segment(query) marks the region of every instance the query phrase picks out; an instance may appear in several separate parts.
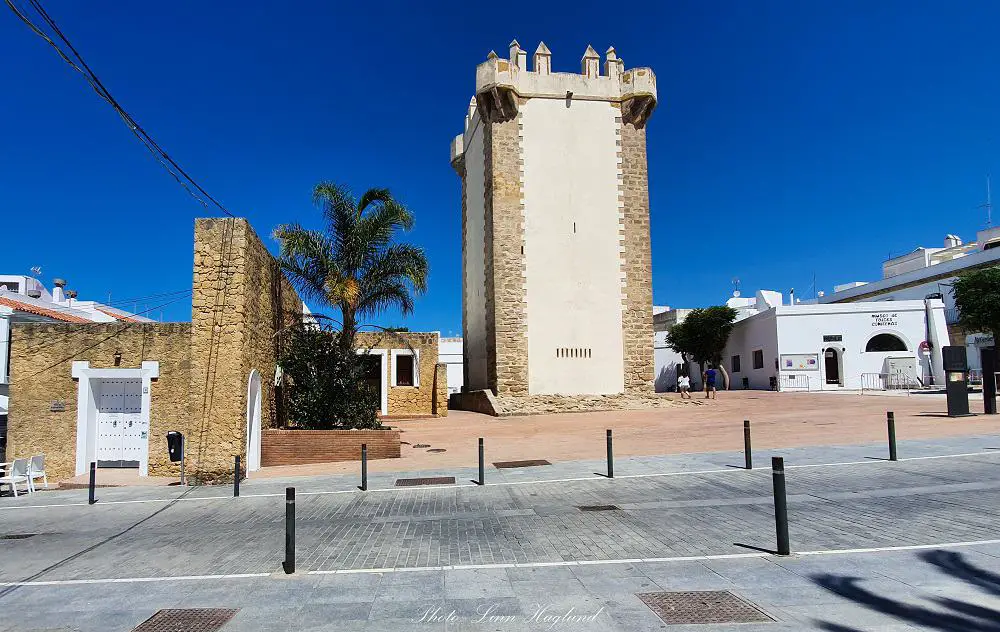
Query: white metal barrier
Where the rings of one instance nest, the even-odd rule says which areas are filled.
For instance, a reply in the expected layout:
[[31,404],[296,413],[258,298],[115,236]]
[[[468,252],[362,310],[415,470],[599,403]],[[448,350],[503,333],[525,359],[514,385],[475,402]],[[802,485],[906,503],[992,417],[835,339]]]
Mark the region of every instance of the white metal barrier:
[[779,375],[779,391],[796,390],[801,390],[810,391],[810,381],[808,375],[798,374],[790,374],[781,372]]
[[887,373],[861,373],[861,391],[863,395],[865,391],[906,391],[908,394],[910,390],[923,388],[927,380],[922,381],[920,378],[901,371]]

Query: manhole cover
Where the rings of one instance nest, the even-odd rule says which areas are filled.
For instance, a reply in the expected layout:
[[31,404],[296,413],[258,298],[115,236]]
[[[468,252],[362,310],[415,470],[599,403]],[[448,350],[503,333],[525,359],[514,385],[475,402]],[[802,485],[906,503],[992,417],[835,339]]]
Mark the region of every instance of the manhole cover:
[[423,478],[418,478],[396,479],[395,486],[400,487],[404,487],[424,485],[437,485],[454,484],[456,481],[455,477],[427,477]]
[[441,453],[446,452],[446,449],[436,448],[432,448],[427,450],[428,453]]
[[34,536],[39,534],[31,533],[25,534],[14,534],[0,535],[0,540],[15,540],[26,539]]
[[665,623],[673,625],[690,624],[713,624],[767,622],[775,620],[749,602],[728,591],[685,591],[674,592],[640,593],[636,595]]
[[430,446],[430,444],[415,444],[414,443],[413,448],[429,448]]
[[151,617],[135,628],[132,632],[214,632],[220,629],[237,613],[236,609],[203,608],[199,609],[163,609],[158,611]]
[[582,511],[586,512],[603,511],[613,511],[622,509],[616,505],[591,505],[589,506],[578,506],[577,508]]
[[552,465],[548,460],[533,459],[535,460],[505,461],[507,462],[494,462],[493,465],[497,468],[503,469]]

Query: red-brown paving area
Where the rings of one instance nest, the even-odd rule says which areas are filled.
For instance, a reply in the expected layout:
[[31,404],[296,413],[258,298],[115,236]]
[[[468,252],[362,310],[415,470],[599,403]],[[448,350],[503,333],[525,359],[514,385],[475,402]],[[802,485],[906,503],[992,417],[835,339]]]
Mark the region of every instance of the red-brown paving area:
[[[719,393],[718,399],[706,401],[695,394],[694,404],[685,403],[672,408],[650,410],[555,414],[539,416],[498,418],[454,410],[446,418],[391,421],[392,426],[402,429],[402,459],[369,460],[369,471],[402,471],[431,470],[444,467],[475,467],[477,462],[477,437],[485,438],[488,462],[508,460],[543,459],[554,461],[601,459],[605,457],[605,429],[613,428],[615,453],[619,457],[736,450],[743,449],[742,421],[749,418],[752,422],[754,448],[769,448],[866,443],[886,440],[885,412],[894,411],[898,440],[1000,433],[1000,416],[946,417],[944,397],[927,395],[883,396],[844,394],[779,393],[764,391],[733,391]],[[354,473],[358,469],[355,462],[265,468],[254,477]],[[427,448],[414,448],[418,443],[446,452],[430,453]],[[982,409],[981,399],[969,402],[974,411]]]

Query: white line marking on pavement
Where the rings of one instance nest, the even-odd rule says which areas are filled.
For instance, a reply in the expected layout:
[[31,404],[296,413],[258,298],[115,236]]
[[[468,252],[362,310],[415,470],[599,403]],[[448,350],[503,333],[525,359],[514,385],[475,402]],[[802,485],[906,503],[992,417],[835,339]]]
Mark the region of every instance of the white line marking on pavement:
[[[743,467],[730,467],[728,468],[654,473],[617,475],[614,479],[609,479],[602,475],[535,480],[511,481],[488,483],[484,486],[506,486],[611,480],[619,479],[650,478],[708,474],[748,472]],[[297,491],[297,497],[331,495],[400,492],[419,490],[452,489],[466,487],[482,487],[474,483],[470,482],[462,485],[436,485],[405,487],[375,488],[363,492],[358,489],[315,491]],[[97,505],[108,505],[225,500],[235,498],[231,496],[206,496],[204,497],[187,497],[106,501],[98,501]],[[790,464],[785,466],[786,470],[793,469],[863,465],[892,464],[888,459],[874,458],[865,460],[809,464]],[[900,458],[897,462],[955,458],[978,456],[999,456],[1000,451],[977,452]],[[62,503],[0,507],[0,511],[26,509],[40,509],[62,507],[89,506],[85,501],[84,502]],[[256,498],[285,497],[283,492],[272,493],[242,494],[239,498]],[[770,468],[765,467],[752,470],[752,472],[769,472]]]
[[[542,562],[482,564],[412,567],[395,567],[360,569],[315,570],[302,573],[309,575],[331,575],[376,574],[479,569],[532,568],[629,564],[642,563],[669,563],[674,562],[761,558],[791,559],[797,556],[824,556],[934,549],[947,549],[1000,544],[1000,539],[870,548],[794,551],[791,556],[777,556],[771,553],[763,552],[650,558],[635,558],[604,560],[558,561]],[[7,582],[0,582],[0,587],[44,587],[74,585],[214,580],[263,578],[271,577],[273,573],[245,573],[233,574],[150,577],[89,579]]]
[[271,573],[245,573],[241,574],[211,575],[176,576],[156,577],[120,578],[86,579],[34,581],[12,582],[0,582],[0,587],[56,586],[125,583],[138,583],[180,581],[192,581],[238,579],[269,577]]

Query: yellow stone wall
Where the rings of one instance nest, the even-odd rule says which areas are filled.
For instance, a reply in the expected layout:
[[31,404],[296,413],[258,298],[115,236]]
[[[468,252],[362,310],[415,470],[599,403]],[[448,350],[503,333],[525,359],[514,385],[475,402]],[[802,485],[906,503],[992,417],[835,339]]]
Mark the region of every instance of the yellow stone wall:
[[[436,380],[439,345],[439,334],[406,332],[397,333],[379,332],[360,332],[356,339],[356,346],[360,349],[386,349],[390,351],[387,355],[387,363],[388,413],[390,417],[417,415],[447,414],[447,382],[445,377],[443,395],[440,388],[440,380]],[[419,350],[419,387],[391,386],[392,366],[391,349],[408,349]]]
[[188,439],[188,468],[205,480],[224,478],[232,472],[234,455],[246,456],[246,411],[248,382],[252,369],[260,371],[262,387],[262,428],[278,426],[273,381],[278,340],[274,336],[283,326],[301,318],[301,301],[246,220],[230,218],[197,219],[195,226],[191,346],[191,378],[190,387],[192,419],[196,425]]
[[[184,430],[189,419],[188,398],[190,359],[189,353],[190,325],[183,323],[149,323],[63,324],[20,323],[14,325],[11,346],[11,382],[7,456],[21,458],[44,452],[46,456],[46,471],[51,482],[73,477],[75,467],[78,382],[71,377],[72,361],[89,361],[91,368],[115,368],[115,353],[121,352],[119,368],[139,368],[144,360],[159,361],[159,379],[152,381],[149,450],[150,473],[167,466],[168,460],[165,435],[168,430]],[[53,402],[65,403],[65,411],[51,412]]]

